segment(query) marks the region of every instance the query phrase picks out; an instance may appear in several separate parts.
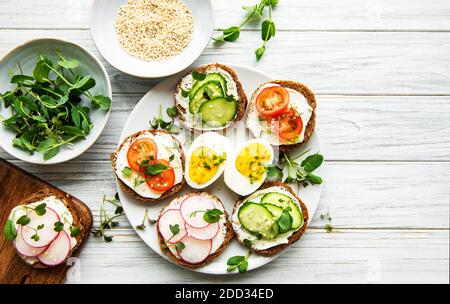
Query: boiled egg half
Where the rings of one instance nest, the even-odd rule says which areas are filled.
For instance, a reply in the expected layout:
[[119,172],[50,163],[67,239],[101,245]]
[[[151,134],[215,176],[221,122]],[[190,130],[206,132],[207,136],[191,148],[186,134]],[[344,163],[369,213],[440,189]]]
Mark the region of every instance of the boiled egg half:
[[208,132],[202,134],[195,139],[192,144],[187,153],[185,169],[186,170],[185,177],[186,182],[193,188],[198,189],[202,189],[212,184],[220,177],[224,170],[227,159],[230,149],[230,143],[229,139],[215,132]]
[[246,142],[237,149],[230,158],[226,165],[224,176],[225,183],[231,190],[240,195],[244,196],[254,192],[260,187],[267,177],[267,166],[273,163],[274,152],[270,144],[260,139],[254,139]]

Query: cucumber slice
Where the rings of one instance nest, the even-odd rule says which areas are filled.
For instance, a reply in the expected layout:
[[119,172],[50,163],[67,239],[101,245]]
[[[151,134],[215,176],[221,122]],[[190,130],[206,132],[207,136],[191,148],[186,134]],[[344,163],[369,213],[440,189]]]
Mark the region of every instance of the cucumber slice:
[[292,229],[297,229],[303,225],[303,216],[301,211],[298,205],[294,203],[290,197],[286,195],[279,193],[269,193],[264,195],[261,200],[261,204],[271,204],[280,207],[284,209],[289,206],[291,209],[289,212],[293,220]]
[[222,127],[227,125],[231,121],[235,118],[238,109],[238,105],[236,100],[231,100],[223,98],[216,98],[203,103],[200,107],[198,112],[201,116],[202,122],[207,125],[213,127]]
[[238,218],[243,227],[250,232],[256,234],[262,238],[267,239],[273,239],[279,235],[279,228],[277,223],[274,218],[273,214],[265,207],[263,205],[251,202],[245,202],[240,208],[238,212]]
[[189,103],[189,110],[191,114],[197,113],[201,105],[208,100],[213,99],[220,97],[224,97],[224,93],[222,88],[220,82],[216,81],[209,81],[199,88],[193,97],[193,98]]
[[271,212],[275,219],[278,219],[280,217],[283,210],[284,209],[280,207],[272,204],[263,204],[264,208],[265,207]]
[[189,99],[193,101],[194,96],[201,87],[205,84],[210,81],[216,81],[220,83],[222,87],[222,91],[226,93],[227,89],[227,83],[224,77],[219,73],[207,73],[206,76],[204,80],[198,81],[195,82],[189,94]]

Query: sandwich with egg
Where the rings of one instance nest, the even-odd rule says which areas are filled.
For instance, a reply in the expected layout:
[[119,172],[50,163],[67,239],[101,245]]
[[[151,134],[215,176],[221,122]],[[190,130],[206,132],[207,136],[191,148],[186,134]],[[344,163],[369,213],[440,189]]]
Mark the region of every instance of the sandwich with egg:
[[233,228],[239,242],[247,246],[251,245],[251,249],[255,252],[260,254],[271,255],[278,253],[295,242],[299,240],[306,230],[308,222],[308,212],[306,206],[289,185],[279,182],[266,182],[257,191],[237,202],[233,210],[232,221]]
[[207,192],[191,192],[178,197],[172,200],[167,206],[162,209],[157,222],[157,232],[161,250],[170,258],[178,264],[190,268],[198,268],[204,266],[214,260],[221,254],[233,237],[233,229],[224,206],[216,196]]
[[252,96],[246,120],[247,127],[255,137],[264,139],[272,145],[277,146],[280,151],[291,151],[307,142],[311,137],[315,128],[316,108],[316,101],[314,93],[306,86],[297,82],[286,80],[277,80],[263,83],[255,91]]
[[192,130],[221,130],[232,126],[234,122],[241,120],[244,115],[247,105],[247,98],[241,84],[235,71],[226,65],[218,64],[209,64],[196,69],[181,79],[175,90],[175,104],[179,113],[180,120],[185,127]]
[[125,138],[116,151],[111,154],[112,165],[120,186],[122,190],[135,199],[144,202],[154,202],[171,196],[179,191],[185,182],[183,174],[184,170],[184,154],[180,142],[168,132],[160,130],[145,130],[136,133]]

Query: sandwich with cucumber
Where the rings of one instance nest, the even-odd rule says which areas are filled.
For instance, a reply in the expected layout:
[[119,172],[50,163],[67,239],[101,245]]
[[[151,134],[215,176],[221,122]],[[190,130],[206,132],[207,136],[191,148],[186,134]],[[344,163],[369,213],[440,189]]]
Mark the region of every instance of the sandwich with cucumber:
[[199,67],[181,79],[175,91],[175,102],[179,115],[181,121],[186,128],[198,130],[221,130],[232,126],[234,122],[239,121],[244,115],[247,104],[247,98],[235,71],[226,65],[218,64],[212,64]]
[[299,240],[306,230],[308,222],[308,212],[306,206],[289,185],[279,182],[265,182],[259,190],[237,202],[233,211],[232,220],[233,229],[239,241],[246,246],[250,246],[253,251],[262,254],[270,255],[275,254]]

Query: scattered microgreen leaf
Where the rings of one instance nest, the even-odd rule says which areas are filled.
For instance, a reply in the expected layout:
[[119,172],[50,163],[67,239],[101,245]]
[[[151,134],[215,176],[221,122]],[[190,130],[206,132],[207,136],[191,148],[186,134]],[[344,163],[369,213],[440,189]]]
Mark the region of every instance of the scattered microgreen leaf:
[[75,237],[79,235],[81,232],[80,228],[74,226],[70,226],[70,233],[71,237]]
[[16,222],[16,224],[20,225],[25,226],[30,222],[30,218],[26,215],[22,215]]
[[55,222],[54,227],[54,231],[59,232],[63,230],[64,226],[64,224],[62,222],[58,221],[59,222]]
[[[115,219],[123,215],[123,209],[121,205],[120,206],[120,202],[117,192],[114,197],[107,197],[103,194],[102,198],[102,202],[100,210],[100,222],[99,227],[92,229],[91,233],[97,237],[103,237],[105,242],[110,242],[113,240],[113,236],[109,236],[105,234],[105,230],[110,230],[120,225]],[[106,205],[107,203],[115,208],[113,215],[109,214],[109,209]],[[79,228],[73,227],[77,229]],[[72,226],[71,231],[72,233]]]
[[17,236],[17,232],[15,228],[15,226],[12,220],[7,220],[5,224],[3,229],[4,233],[5,239],[11,241],[15,240],[16,236]]
[[130,177],[132,175],[133,171],[131,168],[126,166],[126,168],[125,166],[122,170],[122,174],[127,177]]

